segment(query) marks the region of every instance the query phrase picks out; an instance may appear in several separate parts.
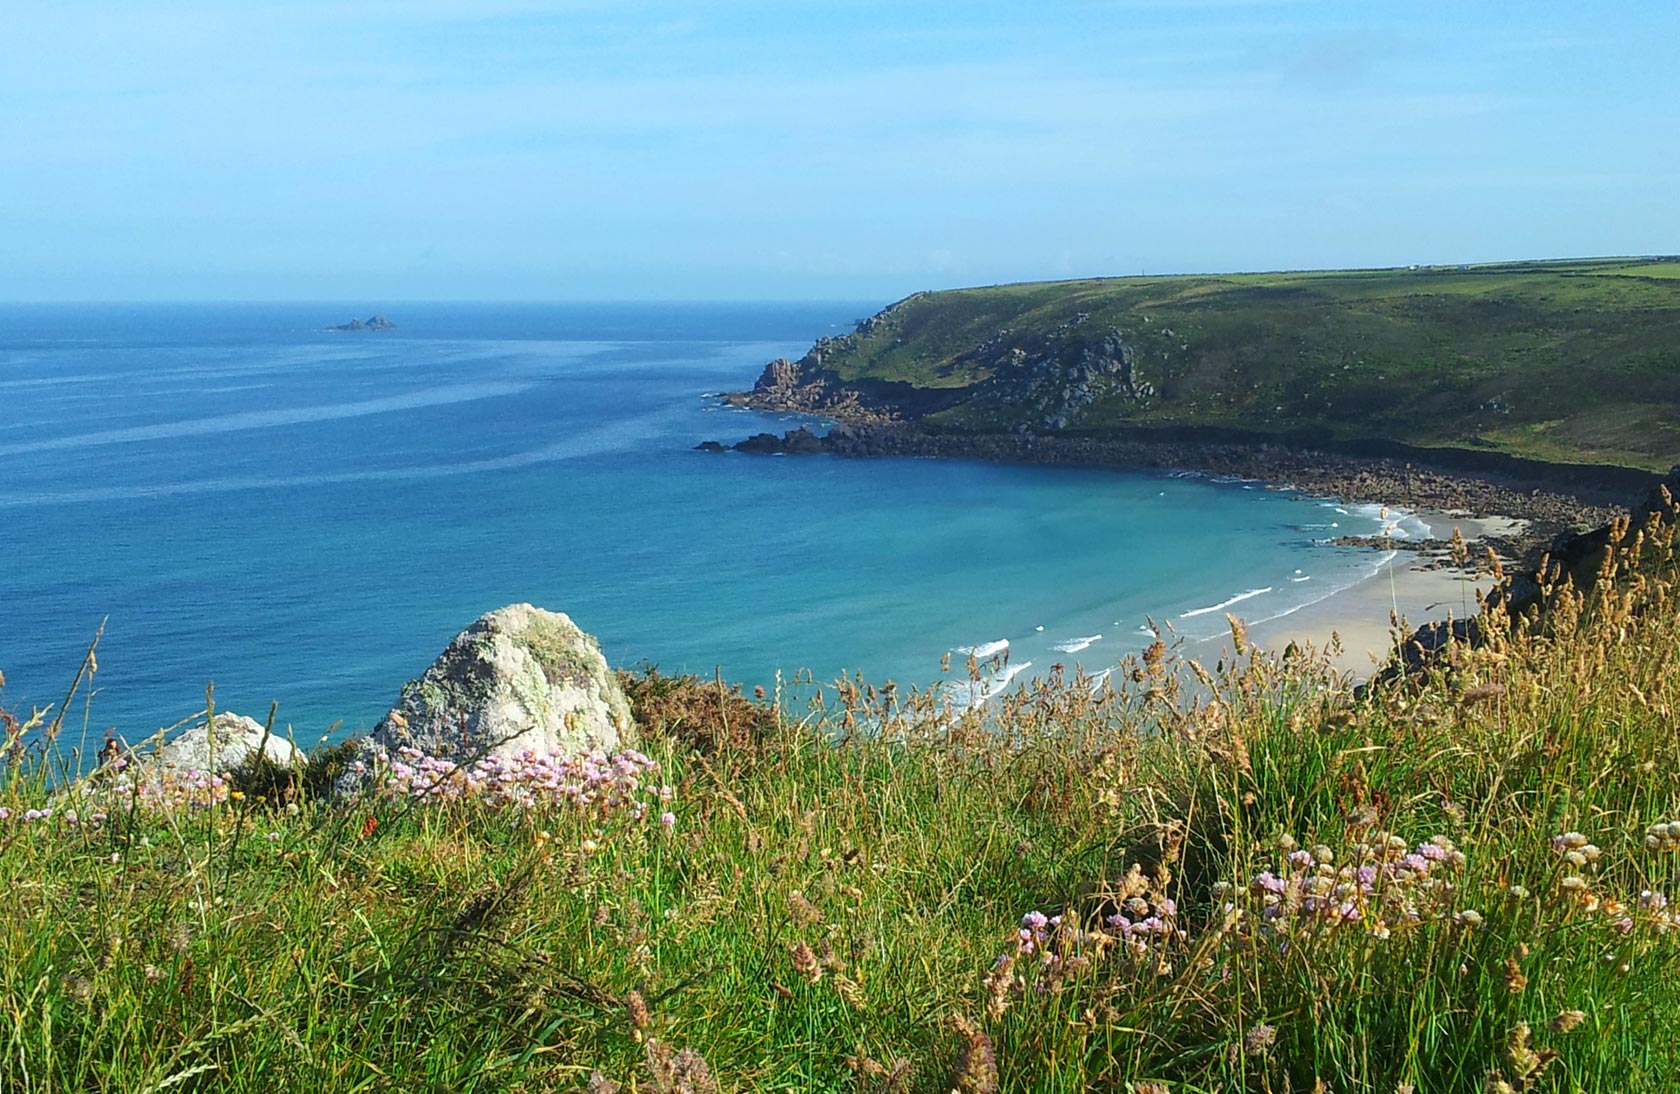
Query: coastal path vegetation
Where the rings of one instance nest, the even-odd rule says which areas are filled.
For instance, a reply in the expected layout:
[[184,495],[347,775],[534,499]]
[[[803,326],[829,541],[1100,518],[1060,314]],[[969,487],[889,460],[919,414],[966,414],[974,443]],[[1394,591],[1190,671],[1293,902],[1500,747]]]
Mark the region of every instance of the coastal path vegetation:
[[746,697],[715,680],[624,673],[641,751],[458,762],[405,753],[386,779],[346,805],[325,796],[343,753],[321,748],[300,771],[185,772],[158,792],[134,793],[109,766],[74,782],[69,725],[97,710],[92,655],[62,707],[6,715],[7,766],[0,790],[0,1085],[9,1090],[631,1091],[791,1090],[966,1091],[1666,1091],[1680,1069],[1680,734],[1680,568],[1672,528],[1655,521],[1619,542],[1585,583],[1547,582],[1521,617],[1483,617],[1481,644],[1453,644],[1415,673],[1356,690],[1313,649],[1257,653],[1233,619],[1231,652],[1211,666],[1182,662],[1171,631],[1100,680],[1058,667],[990,707],[954,711],[943,691],[911,692],[851,679]]

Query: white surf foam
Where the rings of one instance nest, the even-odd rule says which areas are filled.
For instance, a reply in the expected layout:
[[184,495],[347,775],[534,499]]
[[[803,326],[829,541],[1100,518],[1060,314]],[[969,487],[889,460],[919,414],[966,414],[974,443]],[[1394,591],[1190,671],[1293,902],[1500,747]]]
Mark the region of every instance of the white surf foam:
[[955,647],[952,652],[967,655],[971,654],[979,660],[984,660],[1002,653],[1008,649],[1010,644],[1008,639],[1000,639],[971,646]]
[[1058,651],[1066,653],[1074,653],[1084,650],[1103,638],[1103,634],[1074,638],[1054,644],[1052,648]]
[[947,685],[947,694],[955,705],[971,708],[981,707],[1004,692],[1020,674],[1030,668],[1031,661],[1005,667],[981,679],[956,682]]
[[1272,592],[1274,587],[1269,586],[1246,591],[1218,604],[1189,611],[1182,613],[1180,618],[1189,618],[1224,610],[1235,604]]
[[[1383,553],[1377,562],[1349,581],[1327,587],[1315,587],[1318,591],[1316,595],[1268,615],[1244,620],[1251,627],[1257,627],[1290,616],[1303,609],[1323,602],[1343,592],[1376,578],[1399,554],[1398,550]],[[1215,639],[1202,639],[1208,641]]]

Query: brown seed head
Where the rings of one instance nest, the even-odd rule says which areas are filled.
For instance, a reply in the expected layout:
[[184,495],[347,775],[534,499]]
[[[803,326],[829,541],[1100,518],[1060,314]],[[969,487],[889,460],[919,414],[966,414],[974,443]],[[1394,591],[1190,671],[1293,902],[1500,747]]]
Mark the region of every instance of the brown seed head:
[[812,948],[803,940],[791,947],[790,956],[794,969],[813,983],[819,981],[823,974],[823,968]]
[[1528,978],[1523,973],[1516,957],[1508,957],[1505,962],[1504,969],[1504,979],[1507,990],[1513,994],[1523,992],[1528,984]]
[[594,1070],[585,1088],[585,1094],[619,1094],[621,1085],[606,1077],[600,1070]]
[[1580,1010],[1564,1010],[1553,1017],[1548,1023],[1548,1027],[1553,1033],[1562,1034],[1572,1031],[1585,1020],[1586,1014]]
[[966,1040],[955,1062],[953,1089],[954,1094],[996,1094],[1000,1090],[995,1047],[986,1033],[963,1016],[958,1015],[953,1018],[954,1027]]
[[644,998],[639,991],[633,990],[628,995],[626,1007],[629,1021],[638,1036],[651,1025],[651,1016]]

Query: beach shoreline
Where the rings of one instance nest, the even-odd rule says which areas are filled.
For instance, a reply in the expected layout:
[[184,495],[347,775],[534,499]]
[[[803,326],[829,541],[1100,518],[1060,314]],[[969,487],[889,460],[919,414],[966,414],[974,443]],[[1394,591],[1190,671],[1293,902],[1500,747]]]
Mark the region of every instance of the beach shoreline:
[[[1320,541],[1322,547],[1376,552],[1381,560],[1367,577],[1277,615],[1245,624],[1256,647],[1281,653],[1291,642],[1325,652],[1334,668],[1360,682],[1377,674],[1405,639],[1426,625],[1478,615],[1481,598],[1499,583],[1487,566],[1491,551],[1506,574],[1534,570],[1555,543],[1628,513],[1628,490],[1619,480],[1640,475],[1623,468],[1605,468],[1596,482],[1581,466],[1559,465],[1557,481],[1545,481],[1532,473],[1451,467],[1375,455],[1356,455],[1268,443],[1167,441],[1038,434],[962,434],[925,430],[916,422],[881,419],[855,406],[826,419],[834,425],[825,436],[804,425],[781,436],[761,434],[735,445],[706,442],[700,449],[863,458],[949,459],[1157,472],[1244,483],[1342,504],[1392,508],[1396,526],[1412,517],[1429,527],[1395,530],[1391,536],[1352,536]],[[782,399],[737,392],[723,397],[726,404],[776,412],[812,414],[812,410]],[[1230,637],[1193,640],[1186,655],[1211,663],[1230,653]],[[1452,559],[1455,529],[1466,545],[1459,562]]]
[[[1521,519],[1499,516],[1474,516],[1462,511],[1403,510],[1430,527],[1432,544],[1451,540],[1456,529],[1467,547],[1466,564],[1455,563],[1447,546],[1392,550],[1370,576],[1283,615],[1251,624],[1247,635],[1257,648],[1278,654],[1291,643],[1325,652],[1333,668],[1361,682],[1379,672],[1401,641],[1425,624],[1478,614],[1480,599],[1498,583],[1486,561],[1489,544],[1505,544],[1521,540],[1525,531]],[[1519,561],[1495,551],[1503,567],[1514,567]]]

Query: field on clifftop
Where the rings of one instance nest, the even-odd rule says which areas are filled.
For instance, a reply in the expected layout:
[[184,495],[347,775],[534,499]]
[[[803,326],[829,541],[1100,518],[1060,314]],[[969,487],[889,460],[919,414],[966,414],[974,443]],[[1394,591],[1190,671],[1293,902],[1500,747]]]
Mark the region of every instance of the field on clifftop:
[[383,792],[339,808],[312,797],[313,778],[182,781],[161,804],[54,797],[45,786],[63,747],[7,717],[14,743],[0,788],[0,1085],[9,1090],[629,1091],[802,1090],[929,1091],[1666,1091],[1680,1069],[1680,736],[1679,562],[1671,530],[1657,529],[1584,593],[1552,588],[1544,618],[1485,621],[1496,638],[1481,649],[1457,647],[1426,676],[1356,695],[1308,650],[1273,661],[1243,646],[1233,662],[1201,668],[1180,663],[1169,634],[1101,686],[1054,671],[995,708],[951,717],[938,700],[847,680],[825,689],[819,709],[750,701],[711,681],[626,675],[643,750],[467,783],[418,759]]
[[1128,278],[1009,285],[918,294],[859,324],[858,333],[818,344],[822,367],[846,381],[900,381],[936,393],[929,425],[966,430],[1043,429],[1096,433],[1117,427],[1201,426],[1347,442],[1373,439],[1507,454],[1555,462],[1595,462],[1666,471],[1680,457],[1680,261],[1606,259],[1404,269]]

